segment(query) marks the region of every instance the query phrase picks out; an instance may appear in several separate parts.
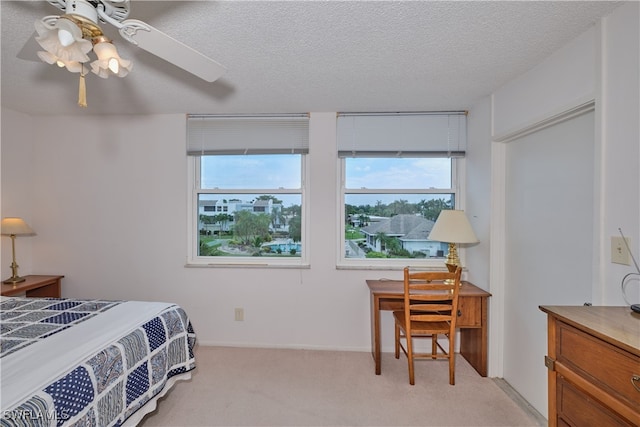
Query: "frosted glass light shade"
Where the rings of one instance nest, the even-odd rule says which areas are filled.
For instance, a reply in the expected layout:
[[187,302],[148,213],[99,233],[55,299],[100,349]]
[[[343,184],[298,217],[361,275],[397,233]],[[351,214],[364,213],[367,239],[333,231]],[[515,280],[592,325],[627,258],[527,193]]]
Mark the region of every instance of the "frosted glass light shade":
[[[35,20],[35,28],[38,34],[36,41],[48,52],[65,62],[86,62],[90,60],[86,54],[92,50],[92,45],[91,41],[83,39],[82,30],[73,22],[65,18],[61,17],[51,23],[40,20]],[[66,46],[60,41],[62,40],[65,44],[70,43]]]
[[93,49],[98,59],[91,63],[92,72],[102,78],[108,78],[110,73],[119,77],[125,77],[131,69],[133,65],[130,60],[122,59],[119,55],[115,46],[111,42],[105,41],[96,44]]
[[65,61],[51,53],[46,51],[40,51],[36,53],[40,59],[44,62],[51,64],[55,64],[61,67],[66,67],[68,71],[75,73],[81,72],[83,67],[81,63],[76,61]]
[[460,210],[442,210],[439,215],[432,229],[428,238],[429,240],[450,243],[474,243],[479,242],[464,212]]

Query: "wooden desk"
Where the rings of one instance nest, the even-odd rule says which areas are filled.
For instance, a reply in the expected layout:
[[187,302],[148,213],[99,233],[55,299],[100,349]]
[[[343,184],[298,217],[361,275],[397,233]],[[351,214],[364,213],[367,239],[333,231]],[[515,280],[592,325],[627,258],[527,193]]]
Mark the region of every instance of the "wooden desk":
[[[488,328],[488,304],[487,299],[491,294],[464,280],[459,291],[458,314],[457,327],[460,328],[460,352],[465,358],[477,371],[482,376],[487,376]],[[371,300],[371,313],[372,353],[375,363],[375,374],[380,375],[381,371],[380,310],[398,310],[403,308],[403,280],[366,280],[367,284],[370,290]]]
[[1,289],[1,296],[13,296],[25,293],[26,297],[40,297],[61,298],[61,279],[65,276],[30,275],[25,276],[25,281],[14,284],[2,284]]

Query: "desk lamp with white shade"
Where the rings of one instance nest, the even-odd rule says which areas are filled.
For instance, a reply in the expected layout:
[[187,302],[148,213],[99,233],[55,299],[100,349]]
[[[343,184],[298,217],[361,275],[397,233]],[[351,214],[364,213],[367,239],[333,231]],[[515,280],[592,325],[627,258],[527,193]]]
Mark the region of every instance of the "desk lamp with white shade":
[[428,240],[444,242],[449,244],[449,251],[445,262],[449,271],[454,272],[457,266],[461,266],[457,251],[456,244],[477,243],[478,240],[463,210],[442,210],[439,215],[429,235]]

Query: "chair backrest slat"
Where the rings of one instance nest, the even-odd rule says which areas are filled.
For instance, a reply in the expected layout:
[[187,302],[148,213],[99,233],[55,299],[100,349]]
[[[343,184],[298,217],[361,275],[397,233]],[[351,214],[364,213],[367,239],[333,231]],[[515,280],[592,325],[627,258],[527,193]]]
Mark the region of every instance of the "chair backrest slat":
[[416,301],[423,301],[425,302],[430,301],[434,302],[439,301],[450,301],[453,299],[453,295],[450,291],[448,296],[441,292],[434,294],[411,294],[411,300]]
[[415,291],[420,290],[427,290],[431,291],[436,290],[451,290],[451,285],[444,283],[441,281],[426,283],[423,281],[419,282],[411,281],[410,284],[410,288]]
[[421,314],[414,314],[410,315],[410,320],[414,321],[429,322],[449,322],[451,321],[450,316],[446,315]]
[[449,311],[453,308],[451,303],[447,304],[442,303],[438,304],[437,302],[433,304],[410,304],[410,309],[413,313],[418,311],[423,312],[444,312]]

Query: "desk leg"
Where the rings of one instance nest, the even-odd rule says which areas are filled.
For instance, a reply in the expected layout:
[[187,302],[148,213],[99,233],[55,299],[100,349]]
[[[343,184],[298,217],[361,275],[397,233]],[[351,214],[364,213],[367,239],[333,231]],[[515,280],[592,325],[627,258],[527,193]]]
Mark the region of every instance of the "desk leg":
[[372,349],[372,354],[375,364],[375,375],[381,375],[381,354],[380,331],[380,304],[379,297],[373,295],[372,292],[371,299],[371,313],[370,315],[372,324],[371,325],[371,329],[372,335],[371,339]]

